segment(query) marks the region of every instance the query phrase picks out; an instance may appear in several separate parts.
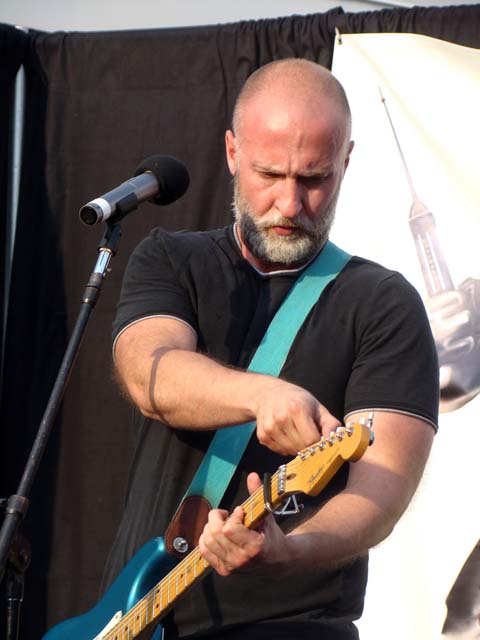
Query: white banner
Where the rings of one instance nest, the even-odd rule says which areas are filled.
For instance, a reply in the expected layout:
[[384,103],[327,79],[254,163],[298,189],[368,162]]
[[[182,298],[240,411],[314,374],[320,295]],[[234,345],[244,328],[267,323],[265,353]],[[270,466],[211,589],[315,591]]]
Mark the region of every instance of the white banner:
[[365,613],[359,625],[364,640],[437,640],[444,638],[480,639],[480,547],[471,555],[480,538],[480,396],[480,183],[478,154],[480,149],[480,51],[421,36],[406,34],[343,34],[335,46],[333,71],[345,87],[352,109],[355,146],[345,180],[332,239],[349,252],[361,255],[403,273],[418,289],[426,303],[439,354],[442,395],[440,427],[422,484],[413,502],[389,539],[372,552]]

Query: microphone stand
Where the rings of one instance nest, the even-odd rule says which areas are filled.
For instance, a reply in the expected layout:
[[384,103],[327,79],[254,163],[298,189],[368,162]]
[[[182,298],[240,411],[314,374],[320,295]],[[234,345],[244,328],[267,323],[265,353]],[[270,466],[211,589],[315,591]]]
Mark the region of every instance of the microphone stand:
[[[6,593],[7,597],[7,633],[6,640],[18,640],[20,607],[23,597],[23,575],[29,564],[30,554],[28,544],[18,531],[20,524],[27,512],[29,505],[29,495],[57,414],[91,313],[99,297],[102,285],[111,259],[117,252],[121,236],[121,228],[117,221],[129,212],[120,208],[120,215],[112,216],[106,224],[107,228],[98,247],[99,255],[84,292],[80,311],[70,339],[33,445],[20,483],[16,494],[11,495],[5,505],[5,516],[0,532],[0,584],[7,575]],[[133,210],[129,205],[128,210]]]

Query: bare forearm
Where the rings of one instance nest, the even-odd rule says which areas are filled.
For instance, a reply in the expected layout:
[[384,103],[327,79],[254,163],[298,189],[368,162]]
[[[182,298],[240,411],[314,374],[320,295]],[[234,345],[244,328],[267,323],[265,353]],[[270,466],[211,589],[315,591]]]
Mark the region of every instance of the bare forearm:
[[203,355],[196,352],[196,336],[188,326],[175,319],[167,318],[152,318],[143,320],[127,328],[117,341],[115,353],[118,374],[127,392],[143,414],[175,427],[192,428],[211,428],[244,422],[253,418],[252,402],[253,392],[260,384],[257,376],[228,368]]
[[176,319],[150,318],[129,326],[117,340],[115,353],[118,373],[127,392],[143,414],[176,428],[197,429],[213,429],[255,420],[257,437],[260,443],[283,455],[292,454],[319,440],[323,430],[327,433],[339,423],[308,391],[278,378],[233,369],[196,352],[196,336],[192,330]]
[[[422,421],[406,415],[378,412],[375,417],[374,428],[376,435],[375,441],[359,462],[351,463],[346,489],[326,503],[311,519],[307,520],[288,535],[286,539],[288,553],[298,565],[316,561],[321,566],[340,564],[365,553],[388,536],[407,507],[419,484],[429,453],[433,437],[433,429]],[[354,421],[366,416],[358,413]]]
[[173,427],[205,429],[236,424],[254,419],[256,399],[261,390],[276,383],[274,379],[228,368],[199,353],[175,349],[160,350],[152,359],[150,368],[145,368],[144,377],[131,384],[130,389],[135,401],[146,414]]
[[[387,537],[408,505],[421,477],[433,439],[433,429],[420,419],[395,413],[379,412],[377,416],[376,440],[359,461],[350,465],[348,481],[344,490],[332,498],[313,516],[285,535],[271,515],[265,518],[259,530],[253,531],[243,526],[244,512],[236,508],[231,516],[217,510],[210,511],[209,521],[200,540],[201,553],[221,575],[226,575],[242,567],[251,565],[255,569],[276,575],[297,575],[303,571],[313,571],[316,567],[329,569],[342,565],[361,555]],[[246,480],[251,495],[263,486],[259,474],[251,473]],[[360,413],[351,416],[353,423],[367,415]]]
[[344,564],[356,557],[363,555],[387,537],[391,532],[400,514],[388,513],[362,497],[345,494],[341,494],[324,506],[318,514],[305,522],[287,535],[286,540],[290,561],[294,566],[307,568],[314,566],[326,568]]

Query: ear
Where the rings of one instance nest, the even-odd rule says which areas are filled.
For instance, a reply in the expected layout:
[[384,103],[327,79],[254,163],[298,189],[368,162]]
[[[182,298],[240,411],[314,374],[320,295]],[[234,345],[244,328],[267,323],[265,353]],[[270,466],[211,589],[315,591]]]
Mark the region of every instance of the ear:
[[229,169],[231,174],[234,175],[236,171],[237,166],[236,147],[236,140],[234,134],[231,130],[227,130],[225,135],[226,157]]
[[349,164],[350,158],[351,153],[354,147],[354,142],[353,140],[349,142],[349,143],[347,151],[345,158],[344,165],[344,171],[346,170]]

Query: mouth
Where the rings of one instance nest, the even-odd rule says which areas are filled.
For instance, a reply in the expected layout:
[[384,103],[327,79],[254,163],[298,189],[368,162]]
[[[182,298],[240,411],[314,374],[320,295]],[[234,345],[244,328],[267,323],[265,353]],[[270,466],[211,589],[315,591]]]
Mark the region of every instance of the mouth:
[[308,231],[301,226],[296,224],[291,223],[283,224],[272,224],[265,228],[268,233],[274,234],[278,236],[287,237],[296,237],[301,236],[308,235]]
[[291,235],[297,233],[302,230],[298,228],[293,226],[287,226],[277,225],[275,226],[269,227],[269,229],[278,235],[286,236]]

